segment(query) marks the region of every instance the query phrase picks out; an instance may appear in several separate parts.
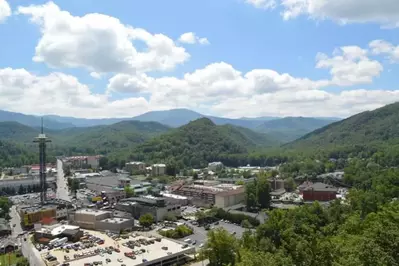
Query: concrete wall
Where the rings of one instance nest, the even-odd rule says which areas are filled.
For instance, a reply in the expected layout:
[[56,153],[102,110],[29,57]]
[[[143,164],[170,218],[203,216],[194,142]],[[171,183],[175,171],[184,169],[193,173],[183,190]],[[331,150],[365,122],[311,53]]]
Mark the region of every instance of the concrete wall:
[[215,206],[221,208],[232,206],[240,203],[244,202],[245,196],[245,194],[243,193],[238,193],[240,194],[230,195],[216,195],[215,198]]

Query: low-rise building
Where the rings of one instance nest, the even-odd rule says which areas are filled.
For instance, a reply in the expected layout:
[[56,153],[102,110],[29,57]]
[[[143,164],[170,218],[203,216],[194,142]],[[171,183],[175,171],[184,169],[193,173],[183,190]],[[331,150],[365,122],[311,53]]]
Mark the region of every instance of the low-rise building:
[[9,222],[5,219],[4,218],[0,218],[0,237],[5,237],[3,236],[11,235],[11,231],[10,222]]
[[54,224],[56,225],[48,226],[44,226],[35,230],[34,237],[36,241],[41,242],[41,239],[49,239],[49,240],[57,238],[62,238],[67,237],[68,241],[75,242],[79,241],[82,236],[83,236],[83,232],[80,228],[79,226],[70,225],[66,225]]
[[151,170],[152,176],[162,176],[166,174],[166,165],[164,164],[153,164]]
[[113,217],[112,212],[102,210],[92,209],[80,209],[70,216],[71,222],[81,227],[81,228],[95,230],[107,231],[115,232],[119,233],[121,230],[130,229],[134,226],[134,219],[127,218]]
[[55,221],[67,218],[68,214],[68,208],[72,207],[65,204],[49,204],[42,206],[25,206],[19,207],[19,212],[21,219],[23,227],[33,227],[34,224],[48,223],[53,220]]
[[208,163],[208,170],[212,170],[210,171],[216,172],[221,170],[225,167],[224,166],[222,162],[210,162],[212,163]]
[[123,200],[116,204],[115,209],[131,213],[134,218],[137,219],[144,214],[148,213],[152,214],[156,222],[163,220],[166,214],[171,213],[179,217],[181,213],[181,205],[177,203],[173,204],[174,203],[168,203],[166,199],[162,197],[144,196],[142,197],[138,197],[128,198]]
[[334,187],[330,185],[318,182],[317,182],[308,187],[302,192],[303,194],[303,200],[306,201],[330,201],[336,199],[337,192],[337,188]]
[[133,161],[135,162],[129,162],[125,164],[125,167],[128,172],[144,172],[146,171],[146,167],[145,163],[141,162]]
[[185,196],[189,198],[191,203],[200,206],[211,206],[222,207],[220,208],[231,206],[243,202],[245,197],[245,190],[243,186],[237,186],[229,184],[220,184],[215,186],[195,185],[185,185],[180,187],[173,192],[176,194]]

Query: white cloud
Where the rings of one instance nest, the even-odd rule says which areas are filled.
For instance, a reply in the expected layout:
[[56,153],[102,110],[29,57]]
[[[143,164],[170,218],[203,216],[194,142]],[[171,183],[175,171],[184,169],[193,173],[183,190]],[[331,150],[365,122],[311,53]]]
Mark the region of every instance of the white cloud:
[[348,86],[371,83],[375,77],[378,77],[383,70],[383,66],[378,61],[368,58],[368,51],[357,46],[345,46],[335,50],[332,57],[325,55],[327,54],[319,53],[316,58],[317,63],[315,67],[330,69],[330,73],[332,77],[331,84],[341,86]]
[[102,77],[103,76],[99,73],[95,72],[91,72],[90,75],[92,77],[95,79],[101,79]]
[[6,0],[0,0],[0,23],[4,22],[11,14],[11,9],[9,5]]
[[197,36],[196,35],[194,32],[188,32],[186,33],[185,33],[180,36],[178,41],[182,43],[191,44],[199,43],[200,44],[205,45],[210,44],[207,38],[201,38]]
[[374,54],[378,55],[383,54],[381,55],[386,55],[391,62],[399,62],[399,46],[395,46],[392,44],[386,41],[382,40],[375,40],[371,42],[370,42],[369,46]]
[[286,73],[281,74],[269,69],[255,69],[244,74],[237,70],[227,63],[221,62],[211,64],[202,69],[198,69],[191,73],[186,73],[182,79],[171,77],[152,78],[145,74],[137,75],[133,75],[119,74],[111,78],[108,85],[108,92],[129,92],[136,93],[141,92],[152,93],[153,97],[159,98],[159,100],[167,100],[168,97],[179,97],[185,101],[189,99],[193,102],[205,102],[219,100],[228,97],[238,97],[266,93],[273,93],[281,91],[313,90],[323,86],[328,85],[328,81],[324,80],[318,81],[293,77]]
[[68,116],[85,117],[95,117],[130,116],[130,113],[138,113],[149,108],[148,103],[143,97],[132,98],[127,98],[122,100],[112,101],[109,94],[96,94],[92,92],[88,86],[81,83],[73,76],[60,73],[53,73],[43,76],[37,76],[23,69],[16,69],[6,68],[0,70],[0,105],[2,109],[26,113],[43,114],[55,114]]
[[397,0],[245,0],[247,3],[252,5],[257,8],[266,9],[273,8],[278,5],[282,7],[282,15],[285,20],[291,19],[303,15],[307,16],[313,19],[329,19],[337,22],[341,24],[352,23],[376,23],[386,27],[399,27],[399,6]]
[[271,9],[275,7],[276,5],[276,0],[245,0],[245,2],[251,5],[252,5],[257,8],[266,9]]
[[[40,26],[42,35],[36,47],[34,61],[43,62],[53,67],[85,68],[92,72],[102,73],[109,72],[118,72],[133,73],[137,71],[162,71],[171,70],[176,66],[183,63],[189,59],[189,55],[183,47],[177,46],[173,40],[162,34],[152,34],[142,29],[122,24],[118,19],[106,15],[94,13],[81,16],[74,16],[66,11],[62,11],[53,1],[43,5],[34,5],[18,8],[18,13],[30,16],[32,22]],[[145,51],[140,51],[134,46],[134,42],[143,42],[146,46]]]

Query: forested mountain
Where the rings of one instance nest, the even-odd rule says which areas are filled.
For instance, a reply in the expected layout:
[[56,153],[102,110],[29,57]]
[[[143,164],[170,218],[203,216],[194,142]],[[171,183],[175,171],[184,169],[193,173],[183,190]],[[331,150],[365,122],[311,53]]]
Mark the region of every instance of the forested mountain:
[[27,150],[25,147],[6,141],[0,139],[0,167],[6,166],[19,165],[30,164],[36,162],[37,156],[33,153]]
[[[244,117],[235,119],[206,115],[187,109],[170,109],[172,110],[155,111],[151,111],[135,117],[117,118],[90,119],[82,118],[66,117],[55,115],[48,115],[44,116],[44,124],[45,128],[55,130],[78,127],[89,127],[110,125],[124,121],[158,122],[167,126],[176,128],[185,125],[192,121],[205,117],[211,120],[217,125],[230,125],[247,128],[273,136],[281,142],[286,142],[294,140],[315,129],[323,126],[334,121],[334,118],[315,118],[293,117],[280,118],[276,117],[262,117],[248,118]],[[39,128],[41,124],[40,117],[4,111],[0,111],[0,122],[5,121],[10,121],[17,122],[24,125],[35,128]]]
[[329,146],[351,146],[358,145],[362,146],[367,145],[388,145],[399,144],[399,103],[394,103],[372,111],[367,111],[353,116],[341,121],[335,122],[322,128],[316,130],[285,146],[292,148],[298,148],[305,147],[309,149],[321,148],[325,148]]
[[199,167],[206,166],[208,162],[222,160],[231,156],[245,154],[256,148],[275,145],[277,143],[263,134],[253,132],[244,128],[238,128],[230,125],[222,126],[215,125],[209,118],[201,118],[168,133],[152,139],[137,147],[131,157],[140,160],[156,162],[174,162],[181,170],[184,166]]
[[[5,122],[10,121],[17,122],[24,125],[32,127],[40,127],[41,125],[41,118],[37,116],[31,115],[27,115],[20,113],[6,111],[0,110],[0,122]],[[44,118],[44,123],[45,127],[55,129],[62,129],[71,127],[75,126],[73,124],[65,122],[60,122],[50,118],[46,118],[45,120]]]
[[264,122],[256,127],[256,131],[263,132],[268,134],[277,138],[283,142],[287,142],[292,141],[301,137],[308,133],[325,126],[337,120],[331,120],[306,117],[285,117],[280,119],[276,119]]
[[[60,130],[45,129],[45,134],[53,141],[47,145],[49,157],[56,155],[91,154],[105,154],[115,152],[122,152],[130,149],[154,136],[168,131],[170,127],[154,122],[125,121],[107,126],[99,126],[83,128],[71,128]],[[19,160],[17,155],[25,153],[36,152],[37,146],[32,142],[39,133],[39,129],[33,128],[14,122],[0,122],[0,140],[7,142],[7,149],[10,149],[15,156],[15,160]],[[4,159],[3,162],[10,161]],[[19,150],[13,147],[19,147]],[[0,161],[5,157],[1,157]]]

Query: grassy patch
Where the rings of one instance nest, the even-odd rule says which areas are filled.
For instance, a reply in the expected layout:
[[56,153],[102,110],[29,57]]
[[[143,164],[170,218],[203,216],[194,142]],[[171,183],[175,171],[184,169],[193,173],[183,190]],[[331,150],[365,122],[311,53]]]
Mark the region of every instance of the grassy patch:
[[18,263],[19,261],[23,259],[23,256],[17,257],[16,252],[12,252],[14,253],[4,254],[0,255],[0,266],[5,266],[14,265]]

